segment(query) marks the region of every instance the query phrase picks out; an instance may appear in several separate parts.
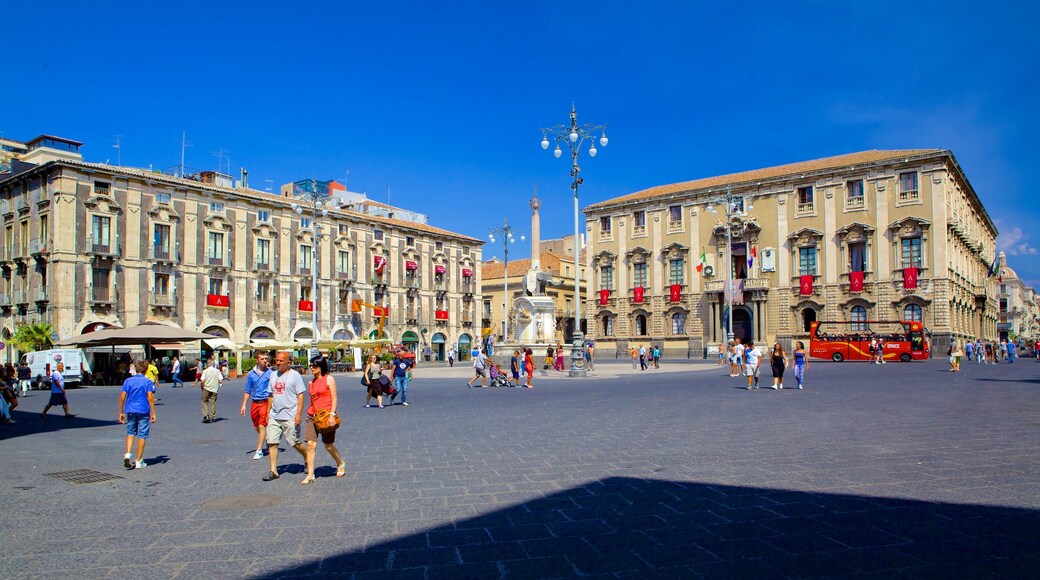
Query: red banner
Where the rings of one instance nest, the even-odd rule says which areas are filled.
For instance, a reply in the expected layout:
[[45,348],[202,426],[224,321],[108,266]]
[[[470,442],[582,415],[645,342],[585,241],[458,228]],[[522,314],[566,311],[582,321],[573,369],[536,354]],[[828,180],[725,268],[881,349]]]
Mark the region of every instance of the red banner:
[[213,307],[228,308],[230,304],[229,295],[207,294],[206,297],[206,306]]
[[609,299],[610,293],[610,289],[601,289],[600,292],[599,305],[603,306],[607,305]]
[[377,306],[373,308],[373,312],[374,316],[379,317],[389,317],[389,307],[379,307]]
[[473,270],[464,268],[463,270],[462,268],[462,276],[465,277],[472,277],[473,275]]
[[386,259],[381,256],[373,256],[374,269],[376,274],[381,275],[384,271],[386,264]]
[[681,301],[682,285],[680,284],[672,284],[670,287],[670,301],[674,303]]
[[808,296],[813,294],[813,275],[800,275],[800,295],[804,296]]
[[860,271],[854,271],[849,274],[850,284],[850,293],[861,293],[864,289],[864,272]]
[[300,311],[313,312],[314,308],[314,304],[313,301],[305,300],[300,300],[298,303],[298,308]]
[[916,289],[918,284],[918,268],[913,267],[903,268],[903,284],[904,288],[909,290]]
[[634,287],[634,293],[633,297],[635,303],[640,304],[644,303],[644,293],[645,289],[642,287]]
[[406,270],[416,270],[418,269],[418,265],[416,262],[412,261],[407,261],[406,260],[405,265]]
[[446,269],[445,266],[441,265],[435,265],[434,272],[435,270],[435,274],[442,274],[446,273]]
[[449,320],[449,312],[446,310],[435,310],[435,320]]

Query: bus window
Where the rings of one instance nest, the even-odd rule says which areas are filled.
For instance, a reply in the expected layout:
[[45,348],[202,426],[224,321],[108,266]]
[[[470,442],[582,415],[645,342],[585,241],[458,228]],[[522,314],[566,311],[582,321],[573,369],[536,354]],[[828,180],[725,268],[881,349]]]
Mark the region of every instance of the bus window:
[[915,331],[910,333],[911,351],[918,351],[922,350],[923,346],[923,337],[921,331]]

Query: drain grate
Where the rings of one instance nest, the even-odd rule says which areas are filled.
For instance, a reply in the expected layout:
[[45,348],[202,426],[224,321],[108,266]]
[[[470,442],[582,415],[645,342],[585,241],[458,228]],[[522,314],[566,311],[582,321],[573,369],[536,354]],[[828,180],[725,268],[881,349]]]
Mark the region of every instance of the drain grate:
[[124,479],[121,477],[89,469],[78,469],[67,471],[48,473],[45,475],[76,484],[81,484],[96,483]]

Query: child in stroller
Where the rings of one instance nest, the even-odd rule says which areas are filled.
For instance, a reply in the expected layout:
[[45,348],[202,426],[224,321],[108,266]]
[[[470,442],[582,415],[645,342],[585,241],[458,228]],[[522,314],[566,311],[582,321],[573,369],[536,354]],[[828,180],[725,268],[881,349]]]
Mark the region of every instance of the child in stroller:
[[496,363],[490,363],[490,368],[489,375],[491,380],[489,386],[494,387],[508,387],[509,383],[507,377]]

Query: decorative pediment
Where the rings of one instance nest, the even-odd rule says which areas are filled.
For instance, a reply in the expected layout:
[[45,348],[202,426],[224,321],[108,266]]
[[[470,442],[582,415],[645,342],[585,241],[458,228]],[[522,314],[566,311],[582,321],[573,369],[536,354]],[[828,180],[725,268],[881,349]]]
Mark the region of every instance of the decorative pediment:
[[[750,233],[753,237],[757,238],[757,234],[761,232],[761,227],[758,223],[756,218],[750,217],[744,217],[740,215],[735,215],[730,218],[729,225],[733,232],[733,237],[742,237],[746,234]],[[712,235],[719,237],[724,237],[727,229],[727,224],[722,221],[717,221],[712,227]]]
[[369,250],[371,254],[375,256],[378,255],[385,256],[389,255],[389,251],[386,246],[382,241],[378,241],[373,243],[369,246]]
[[109,195],[99,194],[94,194],[84,201],[86,207],[96,211],[112,214],[118,214],[122,212],[113,196]]
[[812,247],[817,245],[819,241],[824,237],[824,233],[818,230],[811,228],[803,228],[790,234],[788,238],[795,247]]
[[640,246],[635,247],[626,252],[626,256],[630,263],[645,263],[652,256],[652,252]]
[[421,255],[414,247],[409,246],[402,250],[401,254],[404,259],[418,262]]
[[255,235],[262,237],[273,238],[277,237],[277,229],[272,226],[269,222],[256,222],[254,226],[251,228]]
[[866,241],[870,234],[874,232],[875,228],[873,226],[859,222],[854,222],[840,228],[836,231],[839,237],[844,238],[846,243],[856,243]]
[[908,216],[892,222],[888,227],[888,230],[895,233],[899,237],[911,237],[920,235],[931,226],[931,222],[923,218],[919,218],[914,216]]
[[180,217],[168,204],[158,204],[146,212],[152,220],[163,223],[179,223]]
[[689,247],[682,245],[677,242],[673,242],[665,246],[661,250],[661,255],[668,259],[677,259],[685,256],[689,251]]
[[299,242],[306,243],[311,243],[314,237],[311,228],[300,228],[295,233],[295,237]]
[[203,219],[203,223],[207,228],[226,231],[230,232],[233,228],[233,224],[224,216],[221,214],[211,214]]
[[447,265],[448,263],[448,259],[446,255],[441,251],[436,251],[431,257],[431,259],[434,264]]
[[608,266],[613,264],[617,257],[617,255],[606,250],[603,250],[593,256],[592,265],[595,267]]

